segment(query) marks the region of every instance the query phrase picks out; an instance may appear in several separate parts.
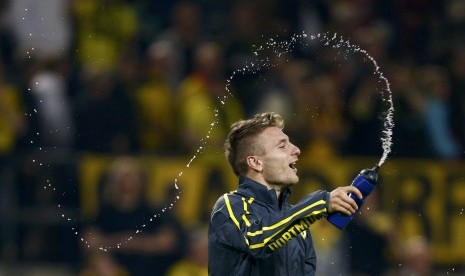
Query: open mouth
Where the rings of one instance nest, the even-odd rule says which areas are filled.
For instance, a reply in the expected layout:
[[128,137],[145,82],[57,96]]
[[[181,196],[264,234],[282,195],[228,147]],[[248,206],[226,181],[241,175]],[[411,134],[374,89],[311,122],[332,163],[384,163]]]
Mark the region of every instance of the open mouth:
[[294,172],[297,172],[296,163],[297,162],[292,162],[294,163],[290,163],[289,166]]

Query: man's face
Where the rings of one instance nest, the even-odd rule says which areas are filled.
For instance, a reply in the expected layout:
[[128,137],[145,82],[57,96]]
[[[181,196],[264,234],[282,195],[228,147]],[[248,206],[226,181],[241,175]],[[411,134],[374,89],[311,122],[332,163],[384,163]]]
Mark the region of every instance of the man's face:
[[257,143],[263,147],[264,153],[257,156],[262,162],[262,171],[265,181],[269,184],[281,186],[286,186],[296,184],[299,180],[295,164],[300,153],[300,149],[291,143],[287,135],[280,129],[276,127],[269,127],[257,136]]

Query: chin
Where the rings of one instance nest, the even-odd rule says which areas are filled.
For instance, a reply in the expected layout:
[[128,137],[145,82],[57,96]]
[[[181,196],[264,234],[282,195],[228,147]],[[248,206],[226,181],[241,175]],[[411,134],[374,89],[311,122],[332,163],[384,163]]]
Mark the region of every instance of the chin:
[[297,176],[295,176],[293,177],[287,181],[287,185],[290,186],[297,184],[299,181],[299,177]]

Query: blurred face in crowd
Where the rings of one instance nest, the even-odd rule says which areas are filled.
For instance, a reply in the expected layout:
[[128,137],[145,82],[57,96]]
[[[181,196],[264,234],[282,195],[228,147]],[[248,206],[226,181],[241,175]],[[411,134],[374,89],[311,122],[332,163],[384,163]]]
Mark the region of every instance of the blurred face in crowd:
[[127,158],[122,158],[111,165],[110,172],[110,176],[108,182],[106,183],[105,194],[106,200],[111,203],[113,206],[122,211],[131,211],[138,207],[143,201],[145,182],[140,164],[135,160]]
[[122,173],[116,184],[119,185],[119,190],[121,194],[121,199],[128,203],[132,204],[138,201],[141,197],[143,182],[141,174],[139,170],[135,169],[134,170],[128,169]]

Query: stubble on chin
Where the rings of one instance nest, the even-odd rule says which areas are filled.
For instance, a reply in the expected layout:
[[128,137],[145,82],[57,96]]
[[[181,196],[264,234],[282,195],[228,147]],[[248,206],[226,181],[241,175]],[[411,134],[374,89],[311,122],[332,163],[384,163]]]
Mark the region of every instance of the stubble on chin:
[[290,177],[286,179],[285,178],[282,182],[281,180],[281,185],[284,187],[291,187],[295,185],[299,182],[299,177],[296,175]]
[[289,182],[292,182],[288,184],[288,186],[292,186],[298,184],[299,180],[299,178],[300,177],[296,176],[292,179],[293,180]]

